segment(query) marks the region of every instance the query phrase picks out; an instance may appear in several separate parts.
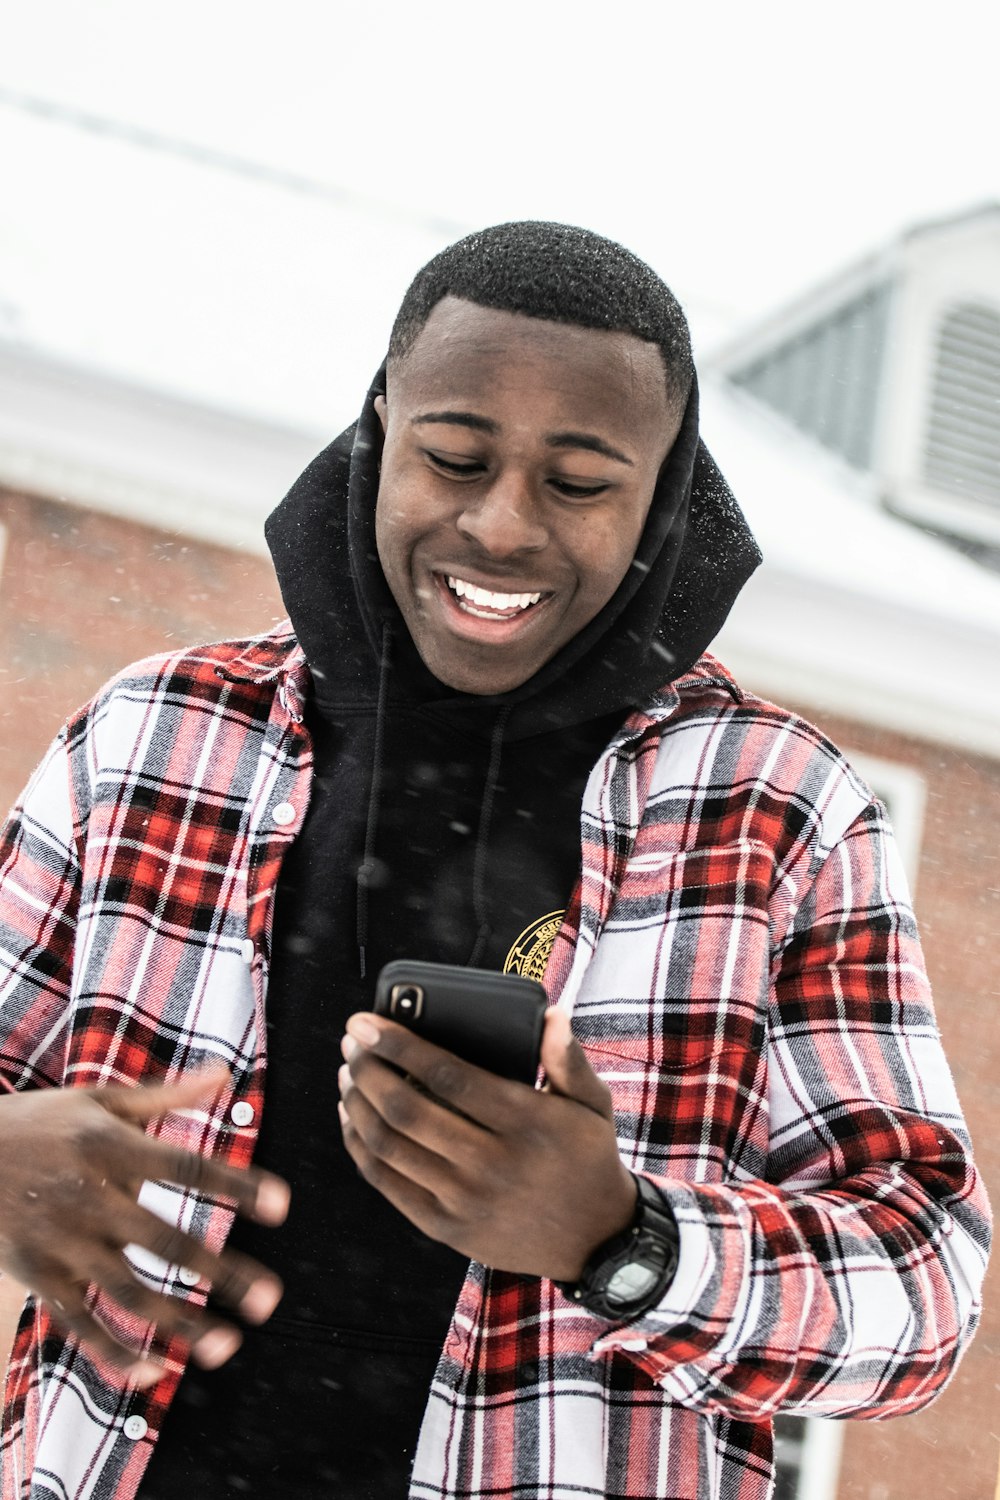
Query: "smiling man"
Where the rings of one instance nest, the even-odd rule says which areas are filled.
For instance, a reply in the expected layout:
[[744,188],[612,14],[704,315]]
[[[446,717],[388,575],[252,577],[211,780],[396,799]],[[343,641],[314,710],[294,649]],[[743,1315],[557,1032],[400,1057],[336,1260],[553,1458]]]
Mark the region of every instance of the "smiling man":
[[[916,1410],[943,1387],[974,1327],[989,1237],[988,1211],[936,1030],[912,914],[884,811],[834,747],[805,721],[745,692],[706,651],[759,554],[698,432],[697,391],[684,315],[663,282],[621,246],[568,226],[528,223],[483,230],[441,253],[413,281],[360,419],[311,465],[267,524],[290,622],[258,638],[175,653],[130,667],[70,721],[7,824],[0,862],[0,1055],[11,1096],[0,1099],[4,1192],[0,1264],[32,1288],[7,1379],[2,1497],[342,1496],[423,1500],[766,1500],[772,1483],[770,1418],[778,1411],[879,1417]],[[543,977],[548,994],[539,1089],[476,1068],[370,1011],[376,968],[399,956]]]
[[443,682],[464,693],[501,694],[523,685],[595,618],[614,596],[635,557],[661,466],[677,435],[684,402],[669,388],[659,347],[627,333],[566,326],[445,296],[435,307],[410,349],[390,362],[387,392],[374,403],[385,435],[376,529],[381,567],[422,661]]

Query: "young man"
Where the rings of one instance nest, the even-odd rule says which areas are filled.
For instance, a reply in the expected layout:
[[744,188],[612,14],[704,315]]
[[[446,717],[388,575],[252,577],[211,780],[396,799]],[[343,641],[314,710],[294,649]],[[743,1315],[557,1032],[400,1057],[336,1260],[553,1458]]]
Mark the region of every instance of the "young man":
[[[777,1410],[879,1416],[916,1410],[943,1386],[975,1324],[988,1240],[988,1213],[936,1031],[912,916],[884,812],[832,745],[807,723],[744,692],[705,651],[758,557],[738,509],[698,436],[696,388],[684,315],[658,278],[621,247],[566,226],[519,223],[475,234],[432,260],[410,288],[359,423],[314,461],[267,528],[292,626],[137,664],[71,720],[8,823],[0,867],[0,1056],[12,1095],[0,1101],[5,1187],[0,1263],[33,1289],[10,1364],[2,1447],[4,1496],[276,1496],[764,1499],[771,1484],[770,1418]],[[377,967],[398,956],[544,975],[550,1003],[543,1040],[544,1091],[478,1070],[369,1011]]]

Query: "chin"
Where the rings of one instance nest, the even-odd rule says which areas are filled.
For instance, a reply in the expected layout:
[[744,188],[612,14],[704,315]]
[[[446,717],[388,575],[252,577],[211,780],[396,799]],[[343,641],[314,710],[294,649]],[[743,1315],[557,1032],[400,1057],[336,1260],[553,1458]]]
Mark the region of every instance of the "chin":
[[445,685],[460,693],[485,697],[501,695],[521,686],[528,679],[527,675],[513,678],[490,679],[482,674],[470,673],[460,674],[452,673],[446,676],[435,673]]
[[452,661],[445,662],[435,659],[433,654],[421,652],[424,663],[436,678],[448,687],[459,693],[481,696],[495,696],[511,691],[526,682],[537,670],[536,666],[524,671],[498,672],[495,667],[478,668],[473,665],[459,665]]

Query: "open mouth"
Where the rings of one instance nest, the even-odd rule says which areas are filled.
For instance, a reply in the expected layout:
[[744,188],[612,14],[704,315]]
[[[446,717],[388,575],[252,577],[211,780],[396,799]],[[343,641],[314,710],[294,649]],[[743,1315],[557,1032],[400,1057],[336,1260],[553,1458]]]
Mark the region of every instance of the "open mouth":
[[541,592],[503,592],[489,590],[454,575],[443,575],[443,579],[457,607],[465,614],[484,620],[506,621],[521,617],[534,608],[546,595]]

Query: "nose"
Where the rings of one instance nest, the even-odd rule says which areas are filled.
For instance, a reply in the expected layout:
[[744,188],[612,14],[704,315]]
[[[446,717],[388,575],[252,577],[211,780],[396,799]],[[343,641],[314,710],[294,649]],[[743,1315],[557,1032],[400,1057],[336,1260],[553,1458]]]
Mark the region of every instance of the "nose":
[[456,524],[461,534],[476,544],[485,554],[498,559],[541,550],[549,543],[548,531],[530,487],[524,479],[514,474],[499,477],[486,489],[477,488],[477,494],[459,515]]

